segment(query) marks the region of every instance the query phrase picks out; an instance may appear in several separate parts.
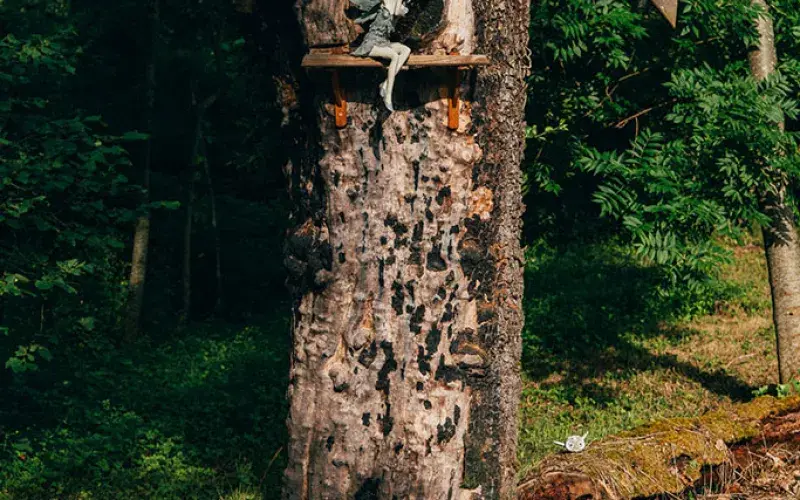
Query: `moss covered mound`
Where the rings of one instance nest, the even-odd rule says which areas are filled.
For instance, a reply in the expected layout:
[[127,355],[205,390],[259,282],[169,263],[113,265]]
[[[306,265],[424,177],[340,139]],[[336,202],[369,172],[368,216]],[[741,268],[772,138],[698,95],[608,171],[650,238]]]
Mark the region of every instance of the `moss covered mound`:
[[546,460],[528,475],[520,486],[520,499],[623,498],[647,497],[665,493],[680,493],[700,480],[704,468],[722,465],[730,459],[729,446],[751,440],[760,436],[762,424],[769,418],[800,410],[800,397],[778,399],[766,396],[748,403],[710,412],[700,417],[663,420],[592,443],[581,453],[556,455]]

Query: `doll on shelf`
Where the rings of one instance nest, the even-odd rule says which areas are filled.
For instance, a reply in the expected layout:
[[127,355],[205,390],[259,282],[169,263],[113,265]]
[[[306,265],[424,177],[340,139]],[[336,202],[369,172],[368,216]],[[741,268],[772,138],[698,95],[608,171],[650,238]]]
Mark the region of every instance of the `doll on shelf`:
[[411,52],[410,48],[402,44],[390,41],[390,36],[394,32],[397,19],[404,16],[408,13],[408,9],[402,0],[350,0],[353,4],[366,14],[356,19],[355,23],[362,24],[371,23],[362,43],[351,54],[355,56],[389,60],[387,79],[381,83],[379,90],[387,109],[394,112],[392,97],[396,76],[408,60]]

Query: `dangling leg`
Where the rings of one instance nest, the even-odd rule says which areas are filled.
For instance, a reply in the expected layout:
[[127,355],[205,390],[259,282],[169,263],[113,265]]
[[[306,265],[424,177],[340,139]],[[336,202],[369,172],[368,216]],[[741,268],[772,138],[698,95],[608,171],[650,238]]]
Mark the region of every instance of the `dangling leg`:
[[392,43],[391,46],[399,55],[400,57],[398,64],[398,72],[405,65],[408,60],[412,50],[408,47],[400,43]]
[[396,58],[393,60],[388,69],[388,77],[385,83],[385,89],[382,89],[384,93],[384,101],[389,109],[393,110],[392,102],[394,86],[396,78],[410,55],[410,49],[399,43],[394,43],[390,45],[390,49],[396,53]]
[[400,55],[391,47],[374,47],[369,54],[370,57],[388,59],[390,62],[387,75],[387,79],[380,85],[380,92],[386,106],[390,111],[394,111],[391,98],[395,79],[397,65]]
[[390,47],[397,55],[397,59],[394,60],[390,66],[389,73],[392,77],[387,80],[386,96],[384,98],[385,102],[387,102],[387,106],[390,106],[392,100],[394,85],[397,76],[409,58],[411,51],[409,48],[402,44],[398,43],[392,43]]

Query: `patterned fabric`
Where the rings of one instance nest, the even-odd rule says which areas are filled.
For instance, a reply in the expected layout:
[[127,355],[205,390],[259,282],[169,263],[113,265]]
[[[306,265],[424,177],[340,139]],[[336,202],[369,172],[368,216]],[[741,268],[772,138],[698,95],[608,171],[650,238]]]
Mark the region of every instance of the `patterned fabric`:
[[378,47],[387,47],[391,45],[390,36],[394,31],[395,27],[395,20],[391,13],[382,4],[376,17],[370,26],[370,28],[361,45],[352,52],[352,55],[365,57],[369,55],[373,48]]

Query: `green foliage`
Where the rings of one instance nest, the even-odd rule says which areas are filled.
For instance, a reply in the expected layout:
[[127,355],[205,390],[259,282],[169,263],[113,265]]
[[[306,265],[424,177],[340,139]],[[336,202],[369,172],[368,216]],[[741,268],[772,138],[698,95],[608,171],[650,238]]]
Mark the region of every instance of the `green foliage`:
[[235,491],[259,492],[258,498],[275,498],[285,461],[285,378],[288,373],[286,335],[287,321],[277,317],[257,326],[234,328],[215,325],[190,331],[182,338],[154,346],[141,345],[122,351],[107,351],[98,356],[75,350],[69,352],[70,363],[62,364],[58,370],[39,374],[34,386],[19,384],[0,390],[4,403],[0,418],[0,498],[40,499],[51,498],[140,498],[166,499],[199,498],[217,499]]
[[746,0],[727,3],[723,10],[715,1],[699,0],[681,2],[680,29],[672,33],[649,5],[640,9],[627,2],[552,1],[535,4],[532,30],[534,57],[529,118],[532,129],[549,131],[546,140],[539,134],[529,134],[529,147],[537,151],[527,169],[533,195],[561,207],[560,212],[581,217],[595,217],[582,200],[588,196],[596,205],[600,215],[613,221],[604,231],[623,233],[640,257],[665,268],[672,280],[694,288],[710,277],[726,257],[715,236],[738,237],[754,223],[767,223],[759,200],[774,188],[777,177],[793,182],[798,174],[797,134],[778,125],[798,118],[797,53],[781,50],[798,42],[790,35],[797,26],[796,2],[777,3],[774,9],[781,62],[779,73],[759,84],[750,76],[746,52],[756,41],[752,20],[761,13]]
[[15,373],[23,373],[27,371],[34,371],[38,369],[36,362],[38,358],[45,361],[52,361],[52,355],[47,348],[37,344],[33,344],[26,346],[20,346],[11,358],[6,362],[6,368],[10,369]]
[[783,131],[780,126],[784,118],[793,119],[797,116],[797,104],[789,96],[792,89],[780,75],[759,84],[740,70],[717,71],[707,66],[676,73],[666,86],[676,103],[664,120],[674,126],[670,132],[674,139],[666,143],[664,135],[646,129],[632,141],[630,149],[621,153],[587,148],[578,162],[582,169],[602,178],[593,199],[601,206],[601,214],[617,218],[632,238],[637,251],[648,260],[700,276],[709,275],[722,255],[711,239],[714,234],[737,236],[737,226],[768,222],[767,216],[761,212],[760,198],[775,187],[776,174],[791,181],[797,178],[799,159],[795,134]]
[[773,395],[779,398],[785,398],[799,394],[800,394],[800,381],[794,379],[787,383],[783,384],[778,384],[764,385],[753,391],[754,397],[757,397],[769,395]]
[[[0,104],[0,261],[0,303],[6,308],[3,320],[8,336],[0,345],[0,356],[6,367],[17,373],[35,370],[39,362],[52,357],[46,346],[58,343],[58,329],[75,327],[76,316],[87,310],[78,295],[80,291],[108,296],[120,293],[117,283],[120,268],[115,256],[124,246],[121,231],[136,215],[125,201],[133,190],[124,172],[129,165],[128,155],[117,137],[109,133],[99,117],[85,116],[68,106],[53,83],[75,78],[76,70],[72,35],[66,30],[49,35],[32,35],[23,39],[10,34],[0,41],[0,93],[10,97]],[[112,317],[113,307],[105,313]]]
[[[162,0],[159,19],[154,23],[147,2],[5,0],[0,3],[0,236],[0,454],[0,499],[100,498],[275,498],[285,464],[286,323],[282,316],[259,326],[263,313],[283,306],[283,276],[280,237],[288,221],[282,171],[287,149],[281,143],[270,63],[262,56],[275,51],[261,46],[260,23],[236,13],[234,2]],[[150,214],[151,234],[142,339],[123,345],[119,329],[127,299],[127,278],[134,224],[145,213]],[[173,298],[183,287],[177,265],[183,258],[184,201],[190,177],[195,183],[191,262],[195,305],[191,319],[248,319],[252,326],[233,326],[221,321],[174,331],[177,306]],[[218,288],[213,271],[216,250],[209,187],[215,191],[223,280]],[[199,125],[203,144],[193,156],[198,102],[211,102]],[[148,67],[155,69],[155,109],[148,117]],[[150,157],[149,202],[143,205],[143,162]],[[211,176],[206,178],[200,160],[209,161]],[[208,314],[218,294],[223,306]],[[266,19],[268,33],[278,19]]]

